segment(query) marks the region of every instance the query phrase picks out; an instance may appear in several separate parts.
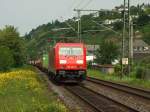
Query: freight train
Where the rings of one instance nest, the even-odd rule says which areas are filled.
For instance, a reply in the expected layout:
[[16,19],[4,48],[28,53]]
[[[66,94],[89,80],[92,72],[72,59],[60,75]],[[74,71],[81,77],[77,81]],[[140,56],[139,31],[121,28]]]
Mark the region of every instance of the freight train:
[[[44,54],[39,65],[43,67],[41,68],[48,70],[49,75],[51,78],[52,79],[58,82],[81,82],[86,79],[86,48],[84,44],[80,43],[58,43],[52,48],[50,48],[48,53]],[[39,60],[38,62],[40,62]]]

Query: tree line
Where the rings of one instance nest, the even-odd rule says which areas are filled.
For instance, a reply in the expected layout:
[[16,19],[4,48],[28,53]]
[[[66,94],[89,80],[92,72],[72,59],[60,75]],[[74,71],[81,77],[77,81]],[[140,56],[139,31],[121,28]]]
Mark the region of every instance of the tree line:
[[23,39],[23,38],[20,37],[19,33],[15,27],[13,26],[7,26],[9,25],[5,26],[5,28],[1,29],[0,30],[0,71],[4,71],[9,69],[13,67],[19,67],[23,65],[25,61],[26,57],[26,52],[25,54],[26,50],[25,43]]
[[[118,50],[121,44],[117,45],[121,40],[121,36],[117,35],[113,32],[108,30],[102,26],[96,24],[92,21],[98,21],[101,25],[106,20],[122,19],[123,17],[123,12],[119,12],[112,10],[108,11],[100,11],[98,16],[94,16],[94,14],[83,15],[81,16],[82,24],[82,33],[81,31],[82,37],[82,42],[86,43],[87,44],[99,44],[101,48],[97,51],[96,56],[97,54],[98,60],[96,61],[101,61],[102,62],[98,62],[103,64],[105,63],[109,64],[115,59],[120,56],[119,55]],[[57,42],[61,40],[66,40],[61,37],[67,37],[67,38],[72,37],[74,38],[74,42],[77,38],[77,34],[75,31],[77,31],[77,19],[78,18],[74,17],[72,18],[67,20],[63,22],[61,22],[57,20],[41,25],[38,27],[34,29],[28,34],[26,34],[25,39],[28,43],[27,47],[29,56],[29,58],[33,59],[37,59],[39,55],[46,51],[49,45],[53,43],[54,39],[56,43]],[[133,18],[134,26],[134,31],[139,31],[143,38],[142,39],[148,43],[149,45],[150,43],[150,38],[149,40],[150,32],[149,34],[150,26],[150,13],[149,8],[150,10],[150,6],[148,3],[147,5],[141,4],[143,5],[131,6],[131,14]],[[122,34],[123,25],[123,21],[117,21],[113,23],[105,26],[110,27],[117,32],[121,34]],[[76,30],[74,31],[72,29],[68,30],[58,30],[56,29],[63,28],[69,28],[68,24],[71,26]],[[112,51],[111,55],[106,51]],[[47,41],[50,39],[50,42]],[[110,43],[108,42],[113,41]]]

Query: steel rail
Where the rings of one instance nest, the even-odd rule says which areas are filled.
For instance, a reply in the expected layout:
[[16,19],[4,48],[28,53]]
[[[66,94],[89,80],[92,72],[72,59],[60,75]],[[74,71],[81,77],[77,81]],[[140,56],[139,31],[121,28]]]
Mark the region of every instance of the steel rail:
[[[69,86],[65,87],[66,89],[72,93],[77,96],[81,99],[88,104],[98,112],[113,112],[111,111],[118,112],[127,112],[124,110],[128,110],[130,112],[140,112],[136,110],[123,104],[112,99],[108,97],[94,91],[86,87],[79,85],[81,86]],[[112,109],[109,109],[110,108]]]
[[125,84],[110,82],[112,81],[107,81],[99,79],[89,77],[88,76],[86,80],[94,83],[103,85],[109,87],[113,88],[114,89],[128,93],[134,95],[141,97],[145,99],[146,99],[150,100],[150,91],[149,90],[145,90],[140,88],[133,87]]

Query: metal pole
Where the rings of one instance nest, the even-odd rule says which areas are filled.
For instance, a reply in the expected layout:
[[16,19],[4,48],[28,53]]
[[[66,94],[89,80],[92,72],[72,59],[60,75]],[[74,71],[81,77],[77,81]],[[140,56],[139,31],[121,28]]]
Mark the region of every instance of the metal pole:
[[80,10],[77,10],[78,16],[78,38],[80,41]]
[[125,40],[126,26],[126,0],[124,0],[124,10],[123,21],[124,23],[123,32],[122,45],[122,55],[124,59],[125,56],[125,48],[124,43],[125,45]]
[[128,42],[129,46],[129,50],[128,54],[129,60],[128,71],[129,75],[131,71],[131,24],[130,11],[130,0],[128,0],[128,36],[129,44]]
[[77,11],[78,15],[78,37],[81,43],[82,30],[82,29],[81,26],[82,28],[81,21],[81,11],[103,11],[101,10],[92,10],[88,9],[90,10],[85,9],[87,10],[81,9],[74,9],[74,11]]
[[[131,41],[130,46],[131,44],[130,48],[131,46],[130,50],[131,48],[131,68],[132,68],[133,63],[133,34],[134,36],[133,31],[134,33],[133,29],[134,31],[133,26],[133,21],[131,19]],[[133,70],[131,69],[131,71]]]
[[122,53],[121,66],[121,78],[123,76],[124,72],[124,67],[122,61],[122,60],[125,56],[124,52],[125,54],[125,45],[124,47],[125,42],[125,38],[126,26],[126,20],[125,22],[126,18],[126,0],[124,0],[124,7],[123,18],[124,26],[123,24],[123,29],[122,42]]
[[[81,15],[80,17],[80,44],[82,41],[81,37],[82,39],[82,25],[81,21],[82,23],[81,19]],[[79,13],[81,14],[81,12]]]

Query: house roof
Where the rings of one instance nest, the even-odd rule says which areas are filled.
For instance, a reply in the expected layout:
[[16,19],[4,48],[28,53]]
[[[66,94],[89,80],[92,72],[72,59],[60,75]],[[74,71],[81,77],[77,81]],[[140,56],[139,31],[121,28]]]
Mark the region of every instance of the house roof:
[[133,46],[139,46],[148,47],[149,45],[147,43],[140,39],[137,39],[133,41]]
[[93,51],[98,49],[99,47],[99,45],[86,45],[87,50],[89,51]]
[[[135,41],[134,39],[133,46],[133,47],[138,48],[142,48],[142,50],[138,50],[134,50],[134,54],[142,53],[140,54],[144,53],[145,54],[150,54],[150,47],[147,43],[140,39],[136,39]],[[143,50],[145,48],[147,48],[147,50]]]

